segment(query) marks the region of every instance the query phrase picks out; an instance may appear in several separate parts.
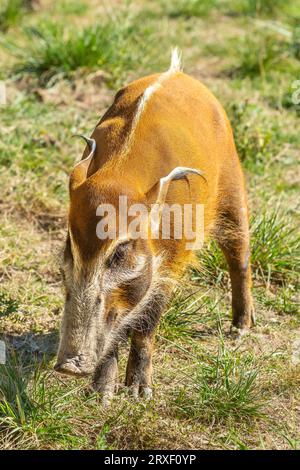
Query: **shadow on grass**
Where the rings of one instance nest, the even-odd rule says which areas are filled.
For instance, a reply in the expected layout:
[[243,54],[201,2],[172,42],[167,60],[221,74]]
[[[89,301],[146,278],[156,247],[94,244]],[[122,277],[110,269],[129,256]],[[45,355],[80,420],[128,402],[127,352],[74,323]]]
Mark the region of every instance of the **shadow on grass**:
[[57,377],[49,364],[56,352],[58,335],[55,330],[45,334],[38,334],[10,335],[5,337],[7,352],[6,364],[0,364],[0,448],[5,449],[49,448],[55,446],[68,449],[88,446],[88,437],[77,433],[76,426],[76,413],[74,409],[82,409],[86,413],[85,403],[87,399],[81,392],[84,384],[71,381],[66,382]]
[[2,338],[5,342],[9,357],[12,354],[19,355],[22,357],[22,361],[26,364],[43,362],[46,365],[53,359],[57,351],[59,338],[59,334],[57,330],[53,330],[46,333],[33,333],[27,332],[23,334],[11,334],[3,336]]

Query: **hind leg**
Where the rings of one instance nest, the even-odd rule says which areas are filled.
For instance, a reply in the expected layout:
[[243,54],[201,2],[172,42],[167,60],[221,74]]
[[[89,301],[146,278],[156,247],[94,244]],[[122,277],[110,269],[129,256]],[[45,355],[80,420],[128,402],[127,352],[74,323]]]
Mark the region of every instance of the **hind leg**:
[[250,327],[254,322],[254,313],[251,289],[250,241],[249,233],[248,214],[243,192],[239,198],[238,191],[232,201],[232,205],[223,210],[219,227],[217,239],[227,261],[231,281],[232,295],[232,325],[242,332]]

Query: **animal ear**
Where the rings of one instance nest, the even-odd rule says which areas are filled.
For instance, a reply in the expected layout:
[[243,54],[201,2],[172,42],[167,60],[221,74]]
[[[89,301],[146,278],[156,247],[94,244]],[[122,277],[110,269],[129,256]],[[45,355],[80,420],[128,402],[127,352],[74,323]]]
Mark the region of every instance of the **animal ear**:
[[[167,175],[159,180],[159,188],[158,193],[155,204],[152,206],[151,213],[151,225],[154,232],[158,231],[159,226],[162,214],[162,209],[165,202],[169,187],[171,182],[175,180],[186,179],[188,175],[193,174],[200,176],[206,180],[203,172],[199,170],[194,168],[180,167],[176,167]],[[146,194],[150,195],[156,187],[157,183],[150,189],[150,191]]]
[[187,175],[192,174],[196,174],[204,178],[203,172],[197,169],[184,167],[176,167],[166,176],[161,178],[159,181],[159,190],[156,202],[156,204],[161,205],[165,203],[166,198],[169,187],[172,181],[182,179],[186,179]]
[[89,166],[92,160],[96,150],[96,143],[95,139],[89,138],[83,135],[79,134],[72,137],[80,137],[84,139],[87,144],[90,151],[87,157],[82,160],[76,164],[71,174],[70,179],[70,190],[76,189],[80,184],[84,182],[87,176]]

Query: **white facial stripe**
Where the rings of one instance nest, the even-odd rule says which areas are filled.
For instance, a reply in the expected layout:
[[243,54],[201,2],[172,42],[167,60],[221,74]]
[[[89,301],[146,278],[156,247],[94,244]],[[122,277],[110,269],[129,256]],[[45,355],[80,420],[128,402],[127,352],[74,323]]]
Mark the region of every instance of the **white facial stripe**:
[[121,237],[116,240],[112,242],[105,254],[106,259],[107,258],[114,252],[117,247],[123,243],[130,242],[131,240],[131,238],[124,236],[125,237]]
[[122,278],[123,276],[125,280],[132,280],[140,276],[142,273],[144,269],[146,262],[146,257],[143,255],[139,255],[137,258],[137,262],[135,267],[134,269],[126,270],[124,272],[124,276],[122,273]]
[[78,276],[79,275],[82,264],[82,262],[79,250],[74,240],[72,232],[70,227],[69,226],[69,231],[70,241],[72,256],[73,256],[74,268],[73,273],[74,271],[74,276]]

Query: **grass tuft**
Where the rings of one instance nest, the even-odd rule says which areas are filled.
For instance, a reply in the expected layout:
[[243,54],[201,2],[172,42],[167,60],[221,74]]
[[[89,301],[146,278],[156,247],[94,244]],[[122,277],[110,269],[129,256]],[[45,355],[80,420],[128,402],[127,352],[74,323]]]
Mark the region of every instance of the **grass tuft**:
[[299,42],[298,29],[287,27],[284,25],[266,21],[261,23],[250,35],[242,36],[239,40],[238,48],[235,45],[235,53],[238,63],[237,67],[233,69],[233,75],[242,78],[250,77],[252,79],[260,76],[263,80],[275,73],[281,73],[298,79],[300,67],[298,52]]
[[264,399],[257,393],[258,375],[258,369],[253,366],[253,357],[238,354],[237,351],[231,351],[226,349],[222,343],[216,356],[210,355],[205,362],[199,362],[195,374],[186,386],[181,389],[175,400],[175,404],[179,412],[188,417],[197,420],[203,420],[209,423],[216,422],[225,422],[230,420],[239,421],[251,420],[263,416]]
[[219,285],[227,281],[228,277],[227,272],[227,266],[226,261],[223,254],[215,241],[211,240],[206,247],[203,248],[199,254],[200,265],[192,268],[192,280],[197,281],[204,282],[209,285]]
[[162,4],[167,15],[172,18],[185,17],[183,18],[200,17],[206,17],[210,13],[212,9],[216,7],[217,1],[205,0],[177,0],[170,2],[163,2]]
[[[107,75],[107,83],[121,83],[125,73],[133,70],[143,61],[144,51],[141,44],[142,38],[138,33],[133,16],[128,14],[108,18],[97,24],[80,29],[70,27],[66,28],[60,24],[50,22],[46,22],[36,27],[31,27],[24,29],[29,43],[25,49],[23,45],[10,41],[4,43],[5,47],[18,59],[14,70],[18,74],[31,74],[37,76],[42,86],[58,77],[70,77],[72,73],[78,69],[89,70],[103,70]],[[148,30],[143,30],[143,40],[147,39]]]
[[0,8],[0,31],[6,31],[10,27],[16,24],[29,9],[30,11],[32,0],[4,0]]
[[0,292],[0,318],[3,317],[8,316],[13,313],[17,311],[19,306],[19,302],[15,299],[11,298],[6,292]]
[[[43,364],[25,361],[22,357],[10,352],[8,363],[0,366],[0,428],[2,438],[6,443],[16,439],[20,442],[23,448],[34,448],[39,447],[46,448],[51,443],[52,448],[57,446],[66,449],[81,447],[85,448],[89,445],[85,431],[89,431],[88,426],[91,419],[85,407],[88,398],[79,393],[82,385],[66,387],[66,384],[52,380],[52,373],[45,371]],[[81,412],[85,413],[85,418],[82,423],[80,433],[77,432],[76,425],[76,414]],[[104,447],[106,430],[100,430],[98,446]],[[94,425],[95,432],[98,436],[99,430]]]
[[296,280],[300,269],[300,237],[295,227],[291,226],[289,217],[278,210],[265,212],[255,218],[252,224],[252,263],[254,270],[254,274],[258,277],[261,273],[270,281],[282,283],[291,279]]
[[[250,222],[251,234],[251,261],[253,272],[253,276],[257,279],[263,278],[269,282],[283,283],[293,279],[296,283],[299,270],[300,272],[300,237],[295,227],[291,227],[289,217],[278,210],[264,212],[252,218]],[[220,249],[216,243],[213,241],[199,253],[200,268],[192,268],[192,280],[195,281],[212,285],[223,283],[228,281],[227,266],[225,259]]]
[[[280,136],[276,123],[273,121],[267,121],[262,114],[262,108],[256,104],[244,101],[237,103],[233,102],[228,107],[228,112],[234,132],[237,150],[240,158],[248,170],[255,171],[265,172],[266,166],[269,162],[274,154],[279,151],[280,147],[278,144]],[[277,133],[278,139],[273,138]]]
[[253,16],[275,16],[283,13],[288,3],[292,3],[287,0],[238,0],[228,2],[229,4],[230,11],[235,12],[239,14]]
[[210,295],[210,291],[197,291],[186,295],[186,292],[177,292],[170,307],[163,315],[159,327],[160,333],[164,339],[174,342],[186,341],[205,336],[209,332],[217,329],[220,320],[219,299],[213,300]]

